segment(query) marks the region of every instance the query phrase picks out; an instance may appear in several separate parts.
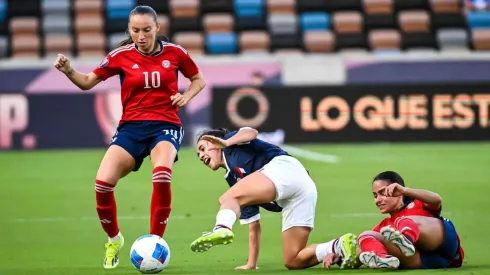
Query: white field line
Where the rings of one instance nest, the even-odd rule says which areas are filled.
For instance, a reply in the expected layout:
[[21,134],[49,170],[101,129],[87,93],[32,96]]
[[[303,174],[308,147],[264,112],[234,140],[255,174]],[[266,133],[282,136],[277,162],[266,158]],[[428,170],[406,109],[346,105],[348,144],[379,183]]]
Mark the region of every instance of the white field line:
[[[93,216],[79,217],[54,217],[24,218],[4,219],[0,219],[0,223],[62,223],[66,222],[95,221],[99,221],[96,215]],[[378,213],[333,213],[326,216],[332,218],[343,218],[341,219],[350,218],[361,218],[359,219],[368,218],[375,218],[379,219],[384,217],[386,217]],[[170,220],[184,220],[186,219],[191,220],[214,219],[216,215],[187,215],[171,214],[169,221]],[[140,216],[119,216],[117,220],[149,220],[149,215],[142,215]],[[279,216],[279,214],[263,213],[260,218],[270,218],[274,216]],[[449,216],[452,214],[450,212],[446,212],[443,216]]]
[[287,145],[281,145],[282,148],[289,153],[294,156],[301,157],[309,160],[327,163],[335,163],[339,162],[339,157],[334,155],[329,154],[325,154],[307,150]]

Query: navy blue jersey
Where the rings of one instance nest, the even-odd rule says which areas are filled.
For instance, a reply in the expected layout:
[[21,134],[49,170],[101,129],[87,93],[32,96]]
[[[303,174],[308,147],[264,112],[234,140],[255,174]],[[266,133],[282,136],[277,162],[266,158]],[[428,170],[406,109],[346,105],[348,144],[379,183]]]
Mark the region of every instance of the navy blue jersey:
[[[276,156],[289,155],[288,153],[277,146],[258,139],[256,139],[244,144],[234,145],[223,149],[223,156],[226,166],[227,172],[225,176],[226,180],[231,187],[242,178],[262,168]],[[241,213],[240,220],[242,224],[250,223],[259,219],[259,206],[269,211],[276,212],[281,212],[283,209],[274,202],[252,206],[246,206],[241,208]],[[225,135],[224,139],[228,139],[235,135],[238,131],[234,131]]]

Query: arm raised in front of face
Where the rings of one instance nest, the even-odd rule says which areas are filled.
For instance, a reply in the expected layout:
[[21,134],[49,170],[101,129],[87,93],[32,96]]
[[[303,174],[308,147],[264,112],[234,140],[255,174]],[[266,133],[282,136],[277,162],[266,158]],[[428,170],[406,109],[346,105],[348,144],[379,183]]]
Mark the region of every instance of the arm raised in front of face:
[[226,138],[226,143],[227,147],[230,146],[236,145],[245,144],[257,138],[259,132],[255,129],[250,127],[243,127],[238,130],[234,135],[227,139]]

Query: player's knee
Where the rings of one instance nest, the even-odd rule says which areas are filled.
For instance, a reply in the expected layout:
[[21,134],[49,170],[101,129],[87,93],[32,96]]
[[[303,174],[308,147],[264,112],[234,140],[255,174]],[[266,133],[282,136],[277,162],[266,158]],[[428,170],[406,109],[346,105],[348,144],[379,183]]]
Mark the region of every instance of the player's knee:
[[222,194],[224,195],[220,196],[218,200],[219,200],[219,204],[221,205],[225,203],[229,200],[233,198],[232,197],[226,194]]
[[301,253],[298,254],[293,256],[292,254],[288,255],[289,256],[285,255],[284,260],[284,264],[287,269],[291,270],[304,269],[306,265],[306,262],[308,262],[308,258],[302,257]]
[[296,259],[289,260],[284,262],[285,267],[290,270],[294,270],[303,269],[304,267],[302,263],[301,263],[295,258]]
[[96,180],[97,181],[105,182],[106,183],[110,185],[115,186],[117,183],[119,179],[118,177],[113,175],[107,174],[101,174],[97,173]]
[[237,200],[238,198],[231,192],[225,192],[224,194],[219,197],[219,201],[220,205],[221,205],[231,200]]
[[103,168],[105,167],[100,167],[97,173],[96,178],[98,180],[109,183],[112,185],[116,185],[119,180],[127,175],[130,171],[131,170],[121,171],[117,171],[117,169],[113,170]]

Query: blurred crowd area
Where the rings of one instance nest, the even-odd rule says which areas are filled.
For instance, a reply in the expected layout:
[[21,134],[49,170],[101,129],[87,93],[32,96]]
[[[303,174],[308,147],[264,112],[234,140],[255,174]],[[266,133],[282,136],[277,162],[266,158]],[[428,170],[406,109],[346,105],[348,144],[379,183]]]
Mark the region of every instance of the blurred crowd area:
[[393,54],[408,52],[435,52],[446,51],[469,52],[490,50],[490,6],[488,0],[158,0],[0,0],[0,58],[9,59],[50,57],[59,53],[74,57],[103,56],[125,38],[129,13],[137,5],[150,5],[157,11],[162,28],[160,34],[164,40],[181,45],[194,55],[210,55],[264,53],[340,53]]

